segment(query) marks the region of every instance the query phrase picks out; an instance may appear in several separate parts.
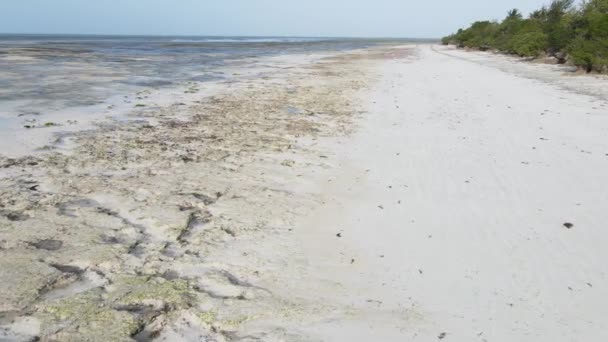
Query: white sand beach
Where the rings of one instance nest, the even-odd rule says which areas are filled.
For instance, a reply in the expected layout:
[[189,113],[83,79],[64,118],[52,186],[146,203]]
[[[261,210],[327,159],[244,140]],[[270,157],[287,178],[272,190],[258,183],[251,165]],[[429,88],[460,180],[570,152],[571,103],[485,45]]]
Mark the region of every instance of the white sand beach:
[[[415,60],[382,62],[376,66],[381,78],[365,95],[367,112],[359,124],[358,132],[334,148],[336,171],[319,189],[324,205],[299,223],[295,249],[301,253],[285,265],[303,263],[302,269],[289,277],[290,290],[314,302],[334,305],[338,313],[296,325],[322,341],[586,341],[608,339],[606,299],[608,295],[604,222],[608,219],[608,115],[606,79],[567,76],[552,67],[520,63],[492,54],[473,54],[439,47],[419,46]],[[601,93],[593,96],[562,88],[554,79],[565,83],[580,82]],[[508,70],[533,69],[537,75],[514,75],[496,68]]]
[[211,96],[202,91],[172,104],[163,96],[163,105],[135,113],[132,123],[101,122],[93,129],[72,134],[70,152],[50,149],[25,156],[0,158],[0,340],[85,341],[506,341],[608,341],[608,248],[608,78],[573,74],[560,67],[534,64],[488,53],[466,52],[429,44],[381,47],[334,55],[271,57],[259,62],[265,74],[236,83],[214,84]]

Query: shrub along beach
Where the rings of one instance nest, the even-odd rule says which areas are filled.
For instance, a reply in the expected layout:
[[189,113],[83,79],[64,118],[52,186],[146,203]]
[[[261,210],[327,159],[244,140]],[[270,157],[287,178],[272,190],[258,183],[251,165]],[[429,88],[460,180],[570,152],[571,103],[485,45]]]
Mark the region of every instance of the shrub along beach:
[[443,38],[443,45],[454,44],[460,47],[473,48],[484,50],[496,50],[525,57],[537,57],[546,56],[553,57],[559,63],[570,63],[589,72],[608,72],[608,0],[595,0],[585,1],[579,6],[575,6],[574,0],[554,0],[551,4],[533,12],[528,18],[524,18],[520,11],[516,9],[511,10],[502,22],[488,21],[478,21],[474,23],[467,29],[461,29],[456,33]]

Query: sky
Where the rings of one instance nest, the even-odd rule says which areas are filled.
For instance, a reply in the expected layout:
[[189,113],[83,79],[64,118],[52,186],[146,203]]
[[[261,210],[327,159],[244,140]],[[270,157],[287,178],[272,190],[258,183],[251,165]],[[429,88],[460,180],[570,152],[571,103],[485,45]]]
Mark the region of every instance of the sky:
[[510,8],[518,8],[525,14],[546,4],[550,0],[299,0],[107,0],[101,1],[79,0],[0,0],[2,4],[0,12],[0,33],[87,34],[174,35],[263,36],[348,37],[390,37],[435,38],[444,36],[479,19],[502,19]]

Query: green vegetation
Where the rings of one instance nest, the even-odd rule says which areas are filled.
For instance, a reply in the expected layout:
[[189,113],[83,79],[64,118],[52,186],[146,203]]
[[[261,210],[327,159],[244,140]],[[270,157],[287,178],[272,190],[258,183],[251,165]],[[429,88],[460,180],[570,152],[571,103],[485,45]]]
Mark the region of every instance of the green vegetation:
[[490,21],[479,21],[472,24],[469,28],[461,29],[456,33],[442,39],[443,45],[453,44],[463,48],[473,48],[483,50],[495,50],[524,57],[552,56],[560,63],[571,63],[587,71],[608,72],[608,0],[591,0],[585,1],[579,6],[574,6],[574,0],[553,0],[551,4],[533,12],[526,18],[516,9],[510,11],[502,22]]

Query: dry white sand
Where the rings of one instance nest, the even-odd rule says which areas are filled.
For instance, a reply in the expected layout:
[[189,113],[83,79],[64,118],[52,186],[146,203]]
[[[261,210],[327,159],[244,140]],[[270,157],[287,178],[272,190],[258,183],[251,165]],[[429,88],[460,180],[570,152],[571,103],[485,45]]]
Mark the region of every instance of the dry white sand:
[[[318,185],[326,204],[300,223],[297,242],[289,248],[300,251],[285,265],[292,265],[271,289],[337,309],[331,314],[310,317],[293,325],[308,335],[326,341],[608,341],[608,247],[608,108],[604,100],[562,88],[558,82],[573,79],[552,67],[519,63],[502,57],[486,55],[481,62],[478,55],[422,45],[415,61],[388,61],[376,65],[381,78],[364,96],[368,110],[353,138],[330,144],[338,170]],[[507,71],[524,68],[535,69],[536,76],[519,77]],[[584,76],[572,81],[591,85],[605,80]],[[608,86],[603,85],[604,96],[608,94]],[[563,225],[572,222],[571,230]]]

